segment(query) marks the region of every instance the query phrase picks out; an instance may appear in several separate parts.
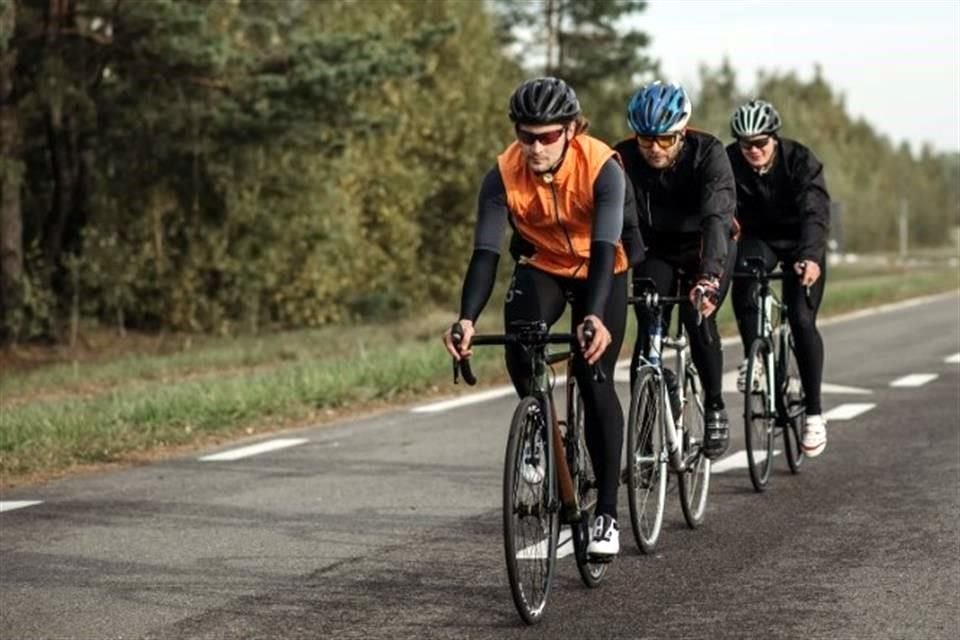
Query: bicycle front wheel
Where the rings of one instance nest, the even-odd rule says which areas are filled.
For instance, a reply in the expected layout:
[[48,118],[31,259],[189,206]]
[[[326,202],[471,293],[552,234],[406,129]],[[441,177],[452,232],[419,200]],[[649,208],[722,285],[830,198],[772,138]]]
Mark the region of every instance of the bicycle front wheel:
[[704,397],[696,369],[690,366],[685,373],[685,402],[682,412],[683,450],[690,453],[694,456],[684,472],[679,474],[679,491],[682,511],[687,524],[691,528],[697,528],[703,523],[708,499],[711,469],[711,461],[701,452],[705,436]]
[[632,393],[627,436],[627,482],[631,523],[636,543],[642,552],[650,553],[654,550],[661,531],[665,504],[667,479],[667,460],[664,437],[662,380],[652,367],[640,370]]
[[513,600],[522,619],[528,624],[535,624],[542,618],[550,591],[555,565],[558,534],[559,514],[552,496],[552,484],[556,466],[548,453],[552,450],[548,445],[551,434],[541,404],[533,397],[522,399],[513,416],[505,456],[503,491],[503,523],[505,558]]
[[744,394],[744,417],[746,436],[746,451],[750,477],[755,490],[760,493],[766,489],[771,472],[773,456],[774,422],[770,409],[767,376],[771,374],[766,367],[770,346],[769,341],[761,337],[752,343],[749,351],[746,377],[747,385]]
[[571,534],[578,571],[584,584],[591,589],[598,586],[607,571],[608,563],[591,562],[586,550],[589,543],[590,534],[589,517],[597,501],[597,483],[585,439],[585,427],[583,402],[575,382],[570,382],[568,388],[568,400],[567,431],[564,439],[569,467],[574,485],[578,495],[578,502],[581,512],[579,521],[570,523]]
[[783,434],[785,454],[791,473],[798,474],[804,457],[801,445],[801,431],[805,418],[805,397],[796,357],[794,339],[788,327],[784,327],[784,334],[781,338],[781,350],[779,364],[778,386],[780,397],[778,411],[783,422]]

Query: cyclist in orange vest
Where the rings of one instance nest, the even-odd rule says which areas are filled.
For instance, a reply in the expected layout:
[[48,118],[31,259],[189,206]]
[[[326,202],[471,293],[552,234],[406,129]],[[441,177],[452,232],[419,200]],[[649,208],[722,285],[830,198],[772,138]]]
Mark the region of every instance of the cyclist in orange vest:
[[[550,326],[559,320],[570,300],[573,326],[581,341],[582,352],[575,355],[574,370],[585,405],[587,443],[598,482],[598,498],[587,552],[594,555],[618,554],[617,500],[623,432],[623,411],[613,383],[614,367],[623,341],[626,318],[628,256],[622,241],[626,180],[616,153],[606,144],[583,133],[588,126],[574,90],[561,79],[544,76],[523,82],[510,98],[509,113],[517,138],[497,159],[497,165],[486,175],[480,190],[473,252],[463,285],[459,322],[465,332],[458,349],[453,343],[449,329],[442,339],[454,359],[469,357],[474,325],[493,289],[503,236],[509,222],[527,249],[519,259],[507,292],[504,313],[506,327],[513,321],[544,321]],[[526,395],[532,366],[522,349],[508,346],[505,353],[508,371],[520,396]],[[597,334],[588,345],[583,338],[583,322],[591,319]],[[588,365],[598,364],[607,377],[605,382],[595,382]]]

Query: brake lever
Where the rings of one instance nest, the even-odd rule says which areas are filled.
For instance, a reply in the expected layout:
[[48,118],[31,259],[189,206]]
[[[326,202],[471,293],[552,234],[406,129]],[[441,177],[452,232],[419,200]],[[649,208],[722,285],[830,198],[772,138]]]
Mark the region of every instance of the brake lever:
[[[453,378],[454,384],[458,384],[460,375],[461,375],[465,383],[470,386],[474,386],[477,380],[470,367],[468,359],[464,358],[458,359],[452,357],[453,365]],[[463,329],[458,321],[451,327],[451,339],[458,352],[460,344],[463,339]]]
[[[588,319],[584,321],[583,333],[585,341],[589,345],[591,344],[596,335],[596,331],[592,321]],[[599,365],[595,363],[591,365],[591,374],[594,381],[601,384],[606,381],[606,376]]]

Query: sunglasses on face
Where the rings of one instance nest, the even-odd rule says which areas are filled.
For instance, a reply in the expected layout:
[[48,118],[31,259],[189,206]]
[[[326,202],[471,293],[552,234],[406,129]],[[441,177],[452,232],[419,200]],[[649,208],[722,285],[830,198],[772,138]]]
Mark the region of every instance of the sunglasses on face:
[[517,128],[516,131],[517,138],[522,144],[531,145],[538,141],[543,145],[548,145],[557,142],[564,134],[566,128],[562,128],[539,133],[535,133],[525,130]]
[[770,140],[770,136],[763,136],[765,137],[750,140],[744,139],[739,139],[738,142],[741,148],[746,149],[754,148],[755,149],[762,149],[766,147]]
[[681,137],[681,133],[674,133],[674,134],[655,136],[636,136],[637,141],[639,146],[646,149],[650,149],[655,145],[661,149],[669,149],[677,143]]

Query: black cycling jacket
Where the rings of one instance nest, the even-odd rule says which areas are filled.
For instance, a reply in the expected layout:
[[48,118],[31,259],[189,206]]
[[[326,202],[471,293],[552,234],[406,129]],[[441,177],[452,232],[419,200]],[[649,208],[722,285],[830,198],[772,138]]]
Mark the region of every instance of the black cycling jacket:
[[682,256],[699,251],[701,274],[720,277],[728,250],[736,200],[736,193],[733,173],[722,143],[711,134],[689,129],[684,136],[684,145],[675,163],[666,169],[655,169],[649,166],[640,154],[635,138],[624,139],[613,148],[620,153],[627,174],[634,186],[643,240],[648,251],[663,256]]
[[762,176],[746,162],[736,142],[729,145],[727,151],[736,179],[738,204],[737,215],[743,233],[782,246],[787,245],[795,249],[800,258],[819,260],[824,255],[829,228],[830,200],[824,178],[823,165],[807,147],[793,140],[778,137],[779,144],[772,167]]

